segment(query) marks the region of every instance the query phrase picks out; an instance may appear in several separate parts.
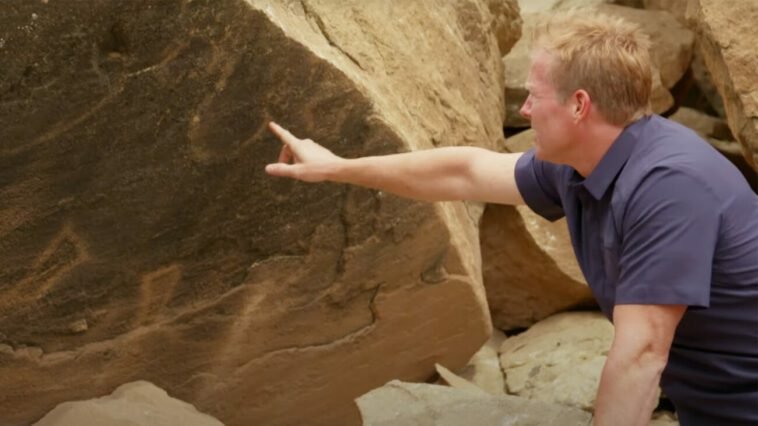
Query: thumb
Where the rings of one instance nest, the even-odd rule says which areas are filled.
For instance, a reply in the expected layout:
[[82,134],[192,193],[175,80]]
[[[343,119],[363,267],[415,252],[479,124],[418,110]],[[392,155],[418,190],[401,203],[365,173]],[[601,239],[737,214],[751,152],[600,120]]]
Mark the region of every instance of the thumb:
[[290,164],[282,163],[275,163],[269,164],[265,167],[265,172],[272,176],[296,178],[298,173],[299,166]]

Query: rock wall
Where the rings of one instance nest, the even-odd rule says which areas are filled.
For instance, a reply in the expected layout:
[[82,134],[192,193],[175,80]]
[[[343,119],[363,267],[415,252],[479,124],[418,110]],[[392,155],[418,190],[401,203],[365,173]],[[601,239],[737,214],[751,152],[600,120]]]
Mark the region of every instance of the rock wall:
[[758,34],[755,30],[755,23],[758,19],[758,3],[753,1],[735,0],[720,1],[708,0],[691,0],[687,3],[686,16],[697,35],[699,48],[703,55],[704,61],[723,101],[728,122],[733,134],[741,144],[743,154],[748,163],[754,170],[758,172],[758,79],[755,72],[758,67],[758,54],[755,47],[758,42]]
[[262,167],[276,158],[278,145],[264,127],[271,118],[345,156],[379,154],[461,143],[495,147],[502,144],[502,55],[492,28],[508,28],[515,2],[493,14],[485,1],[419,2],[208,0],[37,2],[17,0],[4,7],[0,21],[0,298],[0,416],[7,425],[30,424],[60,402],[106,395],[122,383],[146,379],[229,425],[358,423],[359,415],[351,399],[393,378],[421,381],[433,374],[435,362],[461,366],[487,338],[491,326],[482,287],[476,224],[481,207],[452,203],[435,205],[416,203],[372,191],[337,185],[309,185],[266,177]]

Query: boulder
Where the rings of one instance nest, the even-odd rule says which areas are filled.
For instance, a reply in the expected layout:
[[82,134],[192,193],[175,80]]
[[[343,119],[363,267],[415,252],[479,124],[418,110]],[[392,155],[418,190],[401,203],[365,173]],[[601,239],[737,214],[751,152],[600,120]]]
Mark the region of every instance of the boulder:
[[675,414],[670,412],[662,411],[653,413],[652,420],[651,418],[650,426],[679,426],[680,424]]
[[495,33],[501,55],[506,55],[521,36],[521,28],[522,24],[518,2],[514,1],[492,0],[488,0],[488,6],[492,15],[492,31]]
[[755,47],[758,42],[758,33],[754,24],[758,21],[758,3],[753,1],[735,0],[692,0],[688,5],[686,15],[689,23],[697,35],[699,48],[702,52],[705,64],[723,100],[727,119],[732,132],[741,145],[743,154],[749,165],[758,172],[758,81],[755,70],[758,69],[758,54]]
[[506,337],[501,331],[495,329],[492,336],[484,346],[471,358],[466,366],[456,372],[458,376],[474,384],[486,392],[493,395],[500,395],[504,394],[504,379],[499,359],[498,351]]
[[205,414],[199,412],[191,405],[171,397],[164,391],[151,383],[143,381],[137,381],[119,386],[111,395],[91,400],[62,403],[32,426],[76,426],[87,425],[110,426],[224,426],[221,422]]
[[664,10],[670,13],[678,20],[684,24],[686,24],[686,15],[687,5],[690,0],[642,0],[642,5],[645,9],[654,10]]
[[535,214],[526,206],[513,207],[493,204],[486,207],[481,226],[481,240],[484,282],[494,327],[505,331],[525,328],[549,316],[572,308],[594,306],[594,299],[576,261],[565,220],[550,222]]
[[731,140],[732,136],[726,120],[719,117],[715,117],[694,109],[686,107],[680,107],[669,118],[693,130],[704,138],[714,138],[722,140]]
[[421,384],[393,381],[356,399],[365,426],[457,426],[461,425],[498,426],[506,425],[515,426],[585,426],[591,422],[590,414],[577,409],[508,395],[495,396],[476,391],[471,391],[430,384]]
[[311,137],[343,156],[381,154],[455,144],[502,146],[503,98],[501,53],[492,30],[494,19],[486,1],[412,2],[218,0],[214,1],[152,0],[137,2],[118,0],[94,2],[18,1],[0,15],[0,195],[0,408],[4,425],[30,424],[61,402],[104,396],[120,384],[144,378],[229,425],[356,424],[360,418],[352,399],[392,379],[423,380],[434,374],[434,362],[461,368],[488,337],[491,326],[481,282],[476,208],[457,203],[421,204],[373,191],[332,184],[312,185],[265,176],[264,166],[277,158],[279,144],[265,126],[273,118],[298,135]]
[[507,339],[500,348],[500,359],[506,378],[507,393],[527,398],[576,407],[589,411],[593,410],[599,379],[613,339],[613,325],[599,312],[571,312],[556,315],[538,323],[523,333]]
[[608,4],[595,7],[600,12],[612,16],[617,16],[636,24],[650,37],[652,43],[651,56],[655,67],[658,71],[662,86],[670,90],[682,77],[691,64],[694,42],[694,34],[685,25],[674,18],[671,14],[664,11],[646,10]]

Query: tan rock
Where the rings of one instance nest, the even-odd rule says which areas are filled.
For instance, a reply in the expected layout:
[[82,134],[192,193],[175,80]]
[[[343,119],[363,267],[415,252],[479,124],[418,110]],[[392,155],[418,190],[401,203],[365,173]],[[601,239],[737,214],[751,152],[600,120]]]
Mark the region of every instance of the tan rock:
[[657,412],[653,414],[650,424],[650,426],[679,426],[680,424],[677,419],[675,414],[670,412]]
[[558,314],[536,324],[523,333],[507,339],[500,348],[501,364],[506,377],[507,392],[522,397],[577,407],[586,410],[592,410],[600,377],[613,337],[613,328],[609,321],[598,312],[572,312]]
[[503,342],[506,338],[505,334],[495,329],[492,336],[484,346],[471,358],[466,366],[457,372],[458,376],[474,384],[486,392],[493,395],[500,395],[504,394],[504,379],[499,359],[498,351]]
[[518,2],[522,15],[528,14],[541,13],[559,10],[566,10],[576,8],[582,8],[589,7],[601,4],[608,3],[608,0],[520,0]]
[[704,57],[704,61],[725,104],[726,116],[732,132],[742,146],[742,151],[748,163],[753,169],[758,171],[758,82],[755,71],[758,67],[758,53],[755,48],[758,41],[758,32],[755,25],[758,20],[758,2],[739,0],[692,0],[688,5],[687,18],[698,37],[698,45]]
[[493,17],[492,24],[492,30],[496,36],[501,55],[506,55],[521,36],[521,26],[522,24],[518,2],[509,0],[488,0],[488,6]]
[[497,329],[508,330],[527,327],[555,313],[582,306],[593,306],[595,302],[576,261],[564,219],[552,223],[538,216],[525,206],[515,207],[499,205],[487,205],[481,224],[481,238],[484,282],[493,323]]
[[423,381],[433,375],[435,362],[459,369],[485,341],[491,328],[479,267],[478,217],[460,203],[420,204],[366,190],[337,185],[309,185],[265,176],[263,166],[276,159],[279,145],[264,127],[271,119],[348,157],[460,144],[501,147],[504,100],[501,56],[492,29],[493,17],[485,1],[413,2],[219,0],[206,3],[152,0],[143,2],[18,2],[0,16],[0,94],[0,165],[3,175],[0,191],[0,404],[4,425],[29,424],[63,401],[87,399],[110,392],[117,384],[146,379],[230,425],[355,424],[360,420],[353,398],[394,378]]
[[163,390],[148,382],[141,381],[125,384],[117,388],[111,395],[87,401],[66,402],[59,405],[33,426],[80,426],[84,425],[113,426],[223,426],[220,421],[198,411],[192,405],[171,397]]
[[686,13],[688,0],[641,0],[645,9],[654,10],[662,10],[670,13],[678,20],[684,24],[686,24]]
[[715,138],[723,140],[727,140],[731,139],[731,134],[728,125],[725,120],[718,117],[714,117],[700,111],[686,107],[680,107],[669,118],[695,131],[703,138]]
[[596,7],[598,11],[613,16],[618,16],[630,22],[637,24],[650,37],[652,44],[651,56],[655,66],[659,71],[661,82],[665,88],[670,89],[681,79],[691,62],[694,43],[694,33],[668,13],[664,11],[638,9],[615,5],[607,4]]
[[670,118],[694,130],[733,163],[741,172],[750,185],[754,188],[758,188],[758,175],[755,170],[751,168],[742,154],[742,150],[740,144],[733,140],[729,127],[725,120],[718,117],[714,117],[693,109],[684,107],[680,107]]
[[535,131],[530,128],[516,134],[506,139],[505,146],[506,150],[513,153],[524,152],[530,149],[534,146]]
[[452,387],[458,389],[476,393],[487,394],[485,391],[475,384],[468,380],[457,375],[439,364],[435,364],[435,368],[440,377],[443,382]]
[[590,421],[590,414],[574,408],[530,400],[507,395],[495,396],[437,385],[408,383],[393,381],[356,399],[365,426],[458,426],[462,425],[495,426],[509,425],[514,426],[586,426]]
[[718,117],[726,118],[726,112],[723,100],[715,84],[711,73],[706,66],[704,60],[702,50],[696,43],[693,53],[693,58],[691,66],[692,72],[692,77],[699,91],[705,99],[707,107],[702,108],[710,107]]

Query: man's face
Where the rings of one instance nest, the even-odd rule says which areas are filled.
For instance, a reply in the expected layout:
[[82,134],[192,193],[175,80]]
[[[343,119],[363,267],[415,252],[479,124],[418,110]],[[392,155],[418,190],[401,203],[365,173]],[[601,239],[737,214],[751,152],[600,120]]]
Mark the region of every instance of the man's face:
[[531,121],[531,125],[535,132],[535,151],[537,158],[557,163],[563,163],[567,158],[567,151],[572,145],[574,122],[574,116],[572,112],[572,104],[570,100],[561,103],[551,82],[549,76],[552,58],[548,52],[540,51],[533,56],[526,85],[529,95],[520,110],[521,115]]

